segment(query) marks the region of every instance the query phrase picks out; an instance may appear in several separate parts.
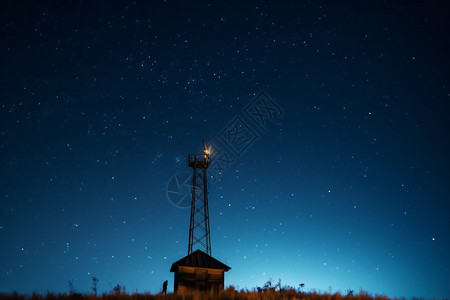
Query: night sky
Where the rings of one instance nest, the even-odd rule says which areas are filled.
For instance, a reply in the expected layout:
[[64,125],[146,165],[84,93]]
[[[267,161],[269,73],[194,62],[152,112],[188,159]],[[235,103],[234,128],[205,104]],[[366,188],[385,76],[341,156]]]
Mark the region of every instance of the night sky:
[[305,291],[331,292],[363,289],[371,293],[410,297],[450,297],[450,162],[449,158],[450,68],[450,15],[446,1],[428,1],[396,3],[388,1],[291,1],[206,2],[162,1],[1,1],[0,13],[0,292],[67,292],[70,279],[77,292],[91,292],[92,276],[99,277],[99,292],[109,291],[118,283],[130,291],[158,293],[164,280],[169,280],[169,291],[173,291],[173,273],[168,272],[172,263],[187,255],[189,222],[189,187],[182,183],[192,171],[187,164],[187,154],[201,152],[203,138],[212,148],[213,164],[210,168],[209,205],[213,256],[232,268],[226,275],[226,285],[251,289],[271,279],[296,287],[305,282]]

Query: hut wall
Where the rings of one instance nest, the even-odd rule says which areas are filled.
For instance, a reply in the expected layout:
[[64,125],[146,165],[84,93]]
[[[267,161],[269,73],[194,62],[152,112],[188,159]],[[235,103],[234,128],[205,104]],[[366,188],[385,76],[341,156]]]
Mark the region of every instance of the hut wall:
[[224,270],[222,269],[194,268],[194,267],[178,266],[178,270],[174,273],[175,279],[175,284],[174,288],[176,293],[182,293],[186,290],[223,290],[224,284]]

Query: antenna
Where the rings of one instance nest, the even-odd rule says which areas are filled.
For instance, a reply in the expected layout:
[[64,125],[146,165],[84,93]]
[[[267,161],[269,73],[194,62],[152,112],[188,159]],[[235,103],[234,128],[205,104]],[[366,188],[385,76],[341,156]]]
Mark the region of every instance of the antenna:
[[192,193],[190,221],[189,237],[188,256],[193,252],[195,246],[203,248],[205,253],[211,256],[210,226],[209,221],[208,196],[207,183],[207,169],[210,164],[210,152],[203,139],[203,153],[199,154],[188,154],[188,164],[193,170],[191,195]]

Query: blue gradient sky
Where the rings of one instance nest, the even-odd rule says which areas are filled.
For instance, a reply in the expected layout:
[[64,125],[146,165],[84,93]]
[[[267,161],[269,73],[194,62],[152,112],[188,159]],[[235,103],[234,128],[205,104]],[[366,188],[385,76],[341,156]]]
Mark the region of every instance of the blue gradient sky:
[[[295,4],[264,1],[248,2],[125,2],[113,1],[21,2],[9,1],[0,3],[0,165],[0,292],[67,292],[70,279],[78,292],[90,292],[92,275],[99,278],[99,292],[109,291],[118,283],[130,291],[158,293],[165,279],[174,286],[170,265],[187,254],[189,210],[175,206],[166,195],[171,178],[191,172],[186,162],[187,154],[201,150],[202,139],[214,144],[233,161],[209,184],[212,255],[232,268],[226,275],[226,284],[251,289],[271,279],[296,287],[305,282],[305,290],[332,291],[362,290],[390,296],[450,298],[449,143],[449,16],[444,2],[437,1],[402,4],[378,1],[341,3],[317,1]],[[255,140],[236,156],[219,137],[237,116],[252,130]],[[258,96],[264,90],[284,113],[266,118],[262,129],[243,110]]]

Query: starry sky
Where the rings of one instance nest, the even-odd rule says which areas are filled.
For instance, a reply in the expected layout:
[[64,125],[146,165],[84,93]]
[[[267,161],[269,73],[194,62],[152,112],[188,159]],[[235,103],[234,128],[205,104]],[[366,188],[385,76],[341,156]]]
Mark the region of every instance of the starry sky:
[[449,113],[450,109],[449,11],[445,1],[416,1],[398,4],[391,1],[167,1],[1,1],[0,9],[0,292],[67,292],[70,279],[77,292],[90,292],[93,275],[99,279],[98,292],[108,292],[118,283],[130,291],[158,293],[164,280],[169,280],[169,292],[174,288],[170,264],[187,255],[189,220],[188,154],[202,151],[202,139],[211,147],[214,160],[208,176],[212,255],[232,268],[226,275],[226,285],[251,289],[271,279],[296,287],[305,282],[305,291],[340,292],[364,290],[393,297],[450,297]]

